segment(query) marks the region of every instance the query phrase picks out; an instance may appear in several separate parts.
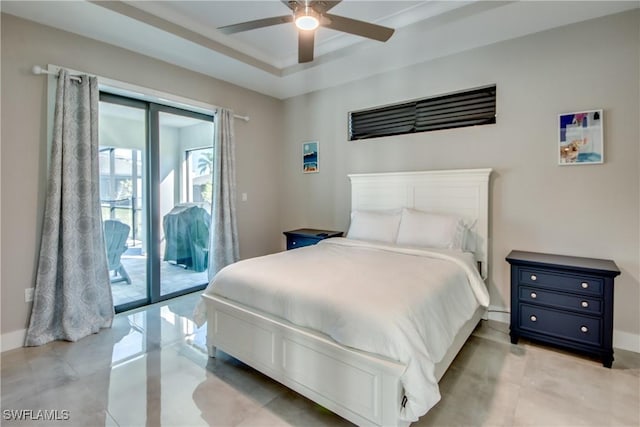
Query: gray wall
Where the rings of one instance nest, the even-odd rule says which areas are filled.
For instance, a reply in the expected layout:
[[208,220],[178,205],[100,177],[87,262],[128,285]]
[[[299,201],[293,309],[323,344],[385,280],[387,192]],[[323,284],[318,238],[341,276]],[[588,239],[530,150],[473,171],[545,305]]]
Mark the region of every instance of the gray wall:
[[1,330],[3,334],[24,329],[29,321],[30,305],[24,302],[24,289],[34,286],[46,186],[47,77],[33,75],[30,71],[33,65],[55,64],[208,103],[226,107],[251,118],[251,122],[236,121],[238,192],[248,192],[248,202],[238,202],[238,210],[241,256],[247,258],[280,250],[279,205],[279,173],[275,165],[280,164],[282,135],[283,107],[279,100],[125,50],[8,15],[2,13],[1,30],[2,71],[1,80],[2,100],[1,119],[2,123],[1,194],[2,263],[1,274]]
[[[495,170],[491,184],[491,251],[490,281],[491,305],[509,309],[509,269],[504,257],[514,249],[614,259],[622,272],[615,285],[615,326],[618,338],[640,333],[639,250],[639,45],[640,14],[636,10],[493,45],[372,77],[361,81],[289,99],[285,104],[285,143],[283,171],[283,208],[281,225],[283,229],[306,226],[347,230],[350,201],[348,173],[491,167]],[[498,119],[494,125],[373,139],[365,142],[347,142],[347,112],[355,110],[491,84],[497,84]],[[557,167],[558,114],[568,112],[604,108],[605,164]],[[301,171],[301,142],[309,140],[320,140],[320,173],[303,175]]]

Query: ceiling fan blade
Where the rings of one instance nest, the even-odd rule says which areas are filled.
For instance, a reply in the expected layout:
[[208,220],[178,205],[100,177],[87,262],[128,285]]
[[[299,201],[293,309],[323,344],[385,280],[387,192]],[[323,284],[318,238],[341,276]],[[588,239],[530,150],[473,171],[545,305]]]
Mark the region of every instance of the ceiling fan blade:
[[342,0],[327,1],[323,0],[312,0],[308,1],[302,0],[281,0],[287,7],[294,11],[295,11],[297,7],[304,7],[306,4],[317,12],[322,14],[328,11],[334,7],[342,1]]
[[251,21],[219,27],[218,30],[225,34],[230,34],[276,25],[293,22],[293,15],[286,15],[275,17],[267,18]]
[[328,28],[380,41],[385,42],[392,36],[395,30],[390,28],[362,21],[330,14],[324,14],[323,16],[328,19],[322,21],[322,26]]
[[298,33],[298,63],[304,63],[313,61],[314,53],[314,41],[315,31],[311,31],[300,30]]
[[281,0],[282,3],[286,5],[289,9],[294,10],[295,7],[297,2],[294,0]]
[[342,0],[332,1],[316,0],[318,1],[311,1],[311,5],[310,5],[313,9],[319,13],[323,14],[325,13],[337,5],[337,4],[341,3]]

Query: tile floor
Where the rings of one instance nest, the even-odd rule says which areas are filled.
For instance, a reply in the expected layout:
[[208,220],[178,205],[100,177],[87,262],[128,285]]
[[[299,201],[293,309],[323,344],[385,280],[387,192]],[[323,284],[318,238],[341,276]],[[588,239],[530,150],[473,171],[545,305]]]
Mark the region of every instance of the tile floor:
[[[117,315],[113,327],[74,343],[58,342],[36,348],[21,348],[1,354],[1,391],[2,425],[153,426],[321,426],[350,425],[346,421],[240,363],[220,353],[218,359],[209,359],[204,348],[205,328],[196,328],[191,314],[199,294],[192,294],[140,310]],[[517,346],[509,344],[506,325],[494,322],[482,322],[441,381],[442,400],[413,426],[573,426],[640,425],[640,354],[617,350],[613,369],[605,369],[596,361],[523,341]],[[68,411],[68,421],[8,421],[8,410],[43,410]]]

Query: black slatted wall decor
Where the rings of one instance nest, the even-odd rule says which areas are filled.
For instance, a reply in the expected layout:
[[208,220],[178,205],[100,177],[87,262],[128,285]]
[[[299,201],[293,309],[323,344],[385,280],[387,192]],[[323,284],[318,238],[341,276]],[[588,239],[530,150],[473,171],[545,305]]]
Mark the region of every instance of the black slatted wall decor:
[[357,140],[387,136],[455,128],[496,123],[496,85],[485,87],[402,103],[353,112],[349,112],[349,140]]

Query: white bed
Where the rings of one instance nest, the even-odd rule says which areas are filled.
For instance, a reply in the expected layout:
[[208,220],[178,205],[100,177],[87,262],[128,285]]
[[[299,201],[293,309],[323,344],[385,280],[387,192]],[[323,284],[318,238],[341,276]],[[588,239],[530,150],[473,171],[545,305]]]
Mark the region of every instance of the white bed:
[[[431,407],[439,398],[436,381],[440,379],[484,313],[489,298],[476,267],[486,279],[488,246],[488,186],[490,169],[349,175],[352,185],[352,210],[382,210],[409,208],[463,217],[470,228],[474,249],[473,256],[410,248],[397,248],[382,244],[372,244],[344,239],[330,239],[312,248],[306,248],[238,263],[222,271],[203,295],[208,327],[207,342],[211,358],[220,349],[358,425],[407,425]],[[423,291],[425,299],[447,308],[423,310],[425,316],[435,316],[430,312],[450,313],[456,311],[457,304],[466,308],[456,317],[418,317],[391,323],[394,305],[405,306],[422,297],[404,294],[417,286],[409,285],[397,297],[381,294],[382,303],[369,307],[362,304],[351,310],[336,296],[347,276],[354,287],[350,298],[364,293],[371,286],[371,292],[387,292],[383,285],[397,274],[396,288],[418,274],[409,270],[406,280],[399,272],[414,264],[420,271],[447,271],[433,275],[440,277],[456,276],[456,280],[441,285],[434,279],[425,286],[433,287],[433,297]],[[448,324],[438,334],[435,327],[426,327],[432,339],[429,347],[415,349],[402,326],[396,330],[394,324],[432,325],[439,322]],[[321,281],[301,291],[295,288],[315,259],[330,273]],[[368,277],[356,288],[358,273],[347,270],[351,258],[359,265],[368,269],[387,262],[389,267]],[[461,273],[470,283],[458,287],[445,301],[435,290],[453,288]],[[275,298],[270,298],[263,289],[269,280],[275,284]],[[309,295],[315,293],[325,301],[314,306]],[[364,332],[369,324],[377,326],[371,339]],[[285,277],[281,272],[286,264],[290,266]],[[311,274],[315,281],[322,274]],[[398,273],[389,271],[397,265]],[[385,271],[392,275],[380,278]],[[329,314],[319,315],[323,309]]]

